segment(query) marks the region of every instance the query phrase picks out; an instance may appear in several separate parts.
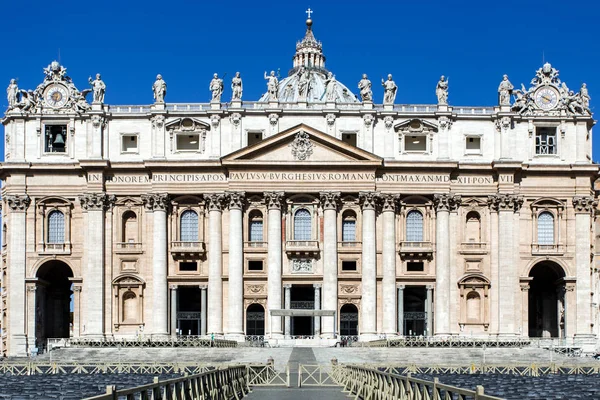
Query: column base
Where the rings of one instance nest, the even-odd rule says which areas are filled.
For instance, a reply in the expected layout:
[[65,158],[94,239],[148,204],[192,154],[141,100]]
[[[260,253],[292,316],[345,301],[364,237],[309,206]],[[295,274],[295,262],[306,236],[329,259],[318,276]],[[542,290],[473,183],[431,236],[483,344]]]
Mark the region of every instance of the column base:
[[16,335],[10,335],[10,343],[8,355],[10,357],[28,357],[27,339],[27,335],[23,334],[18,334]]
[[225,334],[225,339],[227,340],[231,340],[239,342],[245,342],[245,334],[242,332],[238,333],[229,333]]
[[366,342],[370,341],[377,340],[379,339],[379,335],[375,333],[365,333],[359,335],[359,341],[362,342]]

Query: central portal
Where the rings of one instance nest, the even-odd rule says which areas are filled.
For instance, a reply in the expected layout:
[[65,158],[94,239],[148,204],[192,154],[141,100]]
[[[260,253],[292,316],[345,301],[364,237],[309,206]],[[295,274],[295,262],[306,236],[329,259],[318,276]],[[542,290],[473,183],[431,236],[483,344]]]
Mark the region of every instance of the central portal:
[[[291,289],[291,309],[299,309],[314,310],[314,290],[313,285],[293,285]],[[308,316],[293,316],[291,319],[291,336],[310,336],[314,335],[314,317]]]

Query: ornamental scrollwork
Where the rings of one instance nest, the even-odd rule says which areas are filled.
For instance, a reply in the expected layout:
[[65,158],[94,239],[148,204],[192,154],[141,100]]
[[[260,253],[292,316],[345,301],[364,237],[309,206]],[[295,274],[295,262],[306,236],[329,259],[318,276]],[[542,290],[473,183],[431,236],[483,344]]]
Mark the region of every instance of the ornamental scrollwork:
[[442,194],[434,194],[433,201],[435,208],[437,212],[442,211],[456,211],[460,206],[462,202],[461,196],[451,193],[444,193]]
[[488,205],[492,210],[497,211],[509,211],[518,212],[522,206],[524,201],[522,196],[511,194],[497,194],[488,196]]
[[504,117],[497,119],[495,122],[496,129],[500,132],[505,131],[511,128],[512,122],[511,118],[507,116],[504,116]]
[[301,161],[304,161],[309,159],[313,152],[313,145],[308,134],[304,131],[299,131],[290,145],[294,159]]
[[363,116],[363,120],[365,125],[365,127],[370,127],[373,123],[375,119],[375,117],[371,114],[367,114]]
[[87,211],[101,211],[109,209],[113,207],[116,201],[116,195],[108,195],[105,193],[86,193],[79,196],[79,201],[83,209]]
[[281,209],[283,205],[284,196],[284,192],[265,192],[264,195],[265,200],[268,209]]
[[141,198],[145,208],[149,211],[167,211],[170,203],[168,194],[146,194],[141,196]]
[[395,212],[397,204],[399,199],[399,195],[397,194],[391,194],[387,193],[389,194],[382,194],[382,210],[383,212],[390,211]]
[[327,192],[320,192],[320,200],[324,210],[330,209],[337,210],[340,204],[340,200],[341,194],[340,192],[334,192],[331,191]]
[[590,196],[575,196],[573,199],[573,205],[576,213],[589,213],[596,209],[598,202],[597,200]]
[[361,206],[363,210],[370,209],[375,209],[380,199],[380,192],[362,191],[364,192],[359,192],[358,201]]
[[225,205],[226,197],[225,193],[213,193],[209,194],[205,194],[205,198],[207,202],[209,212],[210,211],[222,211]]
[[9,195],[5,196],[5,198],[11,211],[26,211],[26,210],[30,204],[31,200],[29,196],[25,194],[26,195]]
[[232,113],[230,116],[230,120],[233,125],[237,127],[240,124],[242,117],[240,113]]
[[227,192],[226,195],[227,200],[229,209],[241,209],[244,207],[245,203],[245,192]]
[[151,118],[152,127],[156,129],[161,129],[163,128],[165,123],[165,119],[166,119],[164,115],[155,115],[155,116]]

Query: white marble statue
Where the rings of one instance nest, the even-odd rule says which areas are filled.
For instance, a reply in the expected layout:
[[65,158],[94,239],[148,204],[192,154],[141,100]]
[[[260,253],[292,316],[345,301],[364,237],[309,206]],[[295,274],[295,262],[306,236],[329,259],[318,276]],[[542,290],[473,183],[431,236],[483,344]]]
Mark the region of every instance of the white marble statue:
[[161,74],[158,74],[156,80],[153,85],[152,87],[154,95],[154,99],[156,103],[164,103],[164,100],[166,96],[167,87],[166,83],[163,79]]
[[499,85],[498,89],[499,99],[499,105],[510,105],[510,95],[512,94],[514,87],[508,79],[507,74],[503,75],[503,79]]
[[370,80],[368,79],[367,74],[363,74],[361,79],[358,84],[358,87],[360,91],[360,95],[362,99],[363,102],[367,101],[371,102],[372,100],[372,84]]
[[283,101],[288,101],[292,98],[293,94],[293,85],[292,83],[288,83],[284,89],[283,94]]
[[241,100],[243,91],[243,83],[240,74],[240,72],[236,72],[235,76],[232,79],[231,85],[232,93],[232,101],[239,100],[237,101]]
[[15,79],[11,79],[8,87],[7,88],[8,109],[10,109],[14,108],[18,104],[19,90],[18,86]]
[[589,111],[589,105],[591,97],[590,98],[586,83],[583,83],[580,90],[580,96],[582,100],[582,102],[585,108]]
[[336,94],[335,93],[337,85],[337,82],[335,77],[332,72],[329,72],[327,78],[325,82],[326,90],[325,95],[326,93],[326,101],[329,102],[334,102],[336,98]]
[[279,83],[278,79],[275,75],[275,71],[271,71],[269,75],[268,76],[266,70],[264,73],[264,77],[267,81],[267,89],[270,101],[275,101],[278,99]]
[[382,85],[384,88],[384,98],[383,103],[389,105],[394,103],[397,91],[397,86],[393,80],[392,78],[392,74],[388,74],[387,82],[382,79]]
[[307,98],[310,91],[310,71],[306,67],[302,66],[299,73],[298,88],[298,92],[299,100],[306,101]]
[[223,83],[223,79],[219,78],[217,73],[213,74],[213,78],[210,83],[209,88],[209,89],[212,93],[211,103],[212,102],[220,102],[223,91],[224,86]]
[[448,103],[448,80],[442,75],[436,86],[436,94],[438,101],[438,105],[447,105]]
[[94,81],[90,76],[88,79],[89,82],[92,87],[93,93],[93,103],[103,103],[105,95],[106,87],[105,83],[101,80],[101,76],[98,72]]

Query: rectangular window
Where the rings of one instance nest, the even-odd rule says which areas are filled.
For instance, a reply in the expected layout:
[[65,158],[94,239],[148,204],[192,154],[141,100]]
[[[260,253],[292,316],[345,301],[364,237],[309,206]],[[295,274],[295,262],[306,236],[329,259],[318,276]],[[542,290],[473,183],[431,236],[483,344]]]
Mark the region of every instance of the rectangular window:
[[177,151],[199,151],[200,147],[199,134],[178,134],[176,137],[176,145]]
[[248,263],[248,270],[251,271],[262,271],[263,269],[263,261],[261,260],[249,260]]
[[263,240],[263,221],[261,220],[253,220],[255,221],[251,221],[250,228],[250,241],[255,242],[262,242]]
[[345,143],[355,147],[357,146],[357,136],[355,132],[347,132],[342,134],[342,141]]
[[407,271],[410,272],[423,272],[424,270],[424,263],[422,262],[407,262]]
[[138,151],[138,135],[136,134],[128,134],[126,135],[122,135],[122,145],[121,149],[122,153],[137,153]]
[[197,262],[180,262],[179,265],[179,270],[182,271],[188,272],[191,271],[197,271],[198,269]]
[[466,140],[466,154],[480,154],[481,152],[481,138],[479,137],[467,137]]
[[556,127],[536,127],[535,146],[535,151],[536,155],[552,155],[557,154],[556,137]]
[[404,143],[404,148],[406,152],[427,152],[427,137],[422,135],[416,136],[410,136],[406,135]]
[[262,141],[263,136],[262,132],[247,132],[247,145],[250,146]]
[[342,261],[342,271],[356,271],[357,269],[357,262],[355,261]]
[[356,221],[354,220],[345,220],[343,221],[342,232],[342,241],[349,241],[351,242],[356,241]]
[[65,153],[67,148],[66,146],[67,138],[67,125],[45,125],[45,152],[50,153]]

